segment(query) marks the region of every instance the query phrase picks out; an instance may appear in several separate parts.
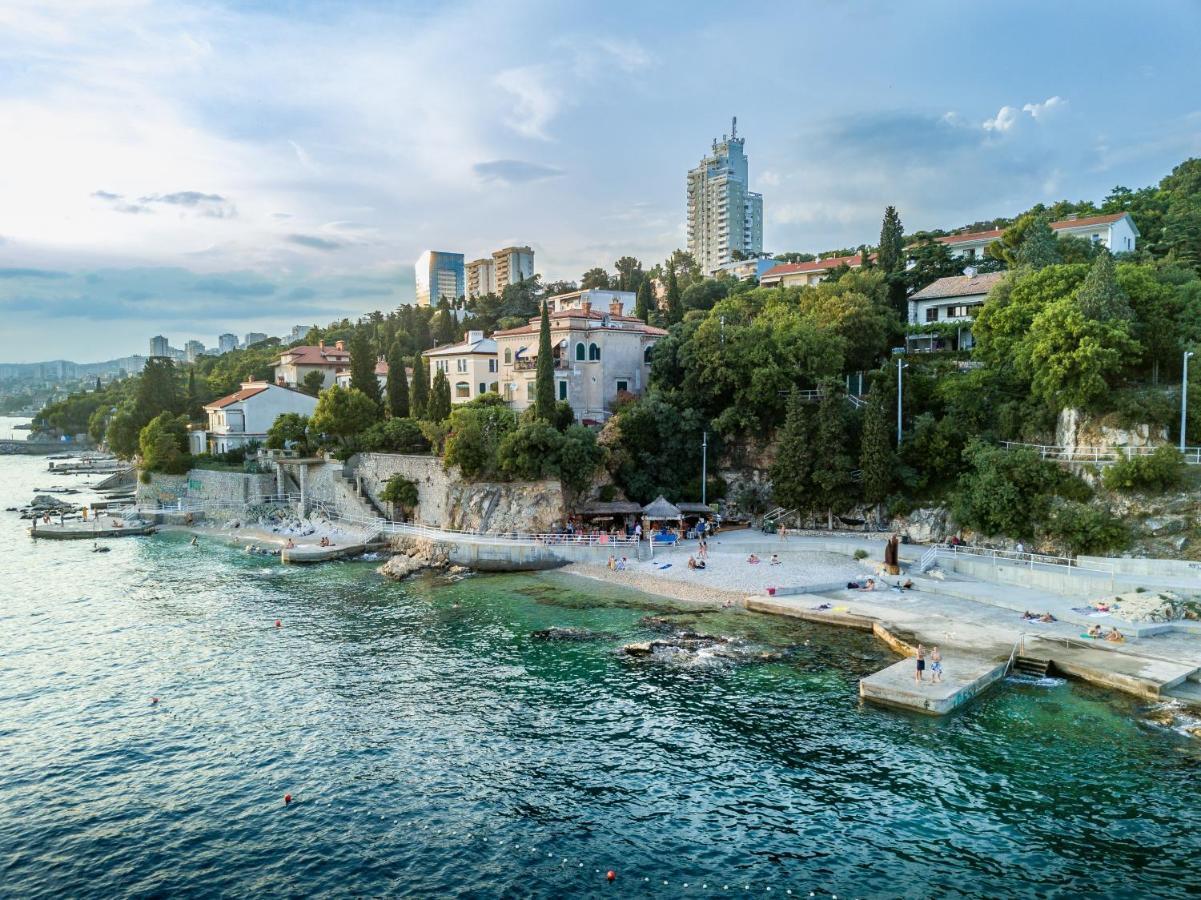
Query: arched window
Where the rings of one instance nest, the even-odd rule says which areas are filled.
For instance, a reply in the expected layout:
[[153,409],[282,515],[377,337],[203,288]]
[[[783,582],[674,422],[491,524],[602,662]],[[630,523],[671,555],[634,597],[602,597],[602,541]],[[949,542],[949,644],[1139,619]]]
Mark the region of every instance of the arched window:
[[466,398],[470,397],[470,384],[466,382],[457,382],[455,386],[455,394],[456,398]]
[[644,351],[644,361],[646,364],[650,364],[652,359],[652,351],[654,346],[653,344],[646,347]]
[[601,357],[601,352],[599,346],[595,343],[590,343],[588,351],[588,357],[589,361],[599,361]]
[[504,361],[506,365],[512,364],[512,352],[511,348],[506,348],[504,352]]
[[575,352],[575,359],[578,361],[583,361],[586,359],[585,350],[585,346],[582,342],[576,343]]

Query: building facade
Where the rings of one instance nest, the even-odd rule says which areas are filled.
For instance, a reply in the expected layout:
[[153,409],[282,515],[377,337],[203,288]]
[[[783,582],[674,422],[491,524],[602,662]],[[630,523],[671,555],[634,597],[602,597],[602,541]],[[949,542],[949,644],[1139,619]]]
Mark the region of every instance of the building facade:
[[621,303],[621,315],[632,315],[636,305],[636,292],[594,288],[575,291],[546,298],[547,307],[551,312],[582,308],[585,303],[589,303],[592,310],[611,309],[615,301]]
[[264,382],[243,382],[240,390],[203,406],[207,419],[207,429],[190,431],[189,438],[191,452],[224,453],[253,442],[264,443],[269,429],[278,417],[286,412],[310,416],[314,412],[317,402],[316,398],[293,389]]
[[723,265],[732,261],[734,251],[740,251],[748,257],[762,253],[762,195],[749,190],[748,162],[744,152],[744,139],[737,137],[735,117],[731,134],[713,143],[710,155],[687,174],[687,227],[688,249],[705,275],[712,275]]
[[851,256],[833,257],[801,263],[782,263],[771,267],[760,276],[760,286],[794,287],[813,285],[818,283],[828,276],[830,272],[842,266],[852,269],[860,268],[863,262],[861,254]]
[[168,338],[162,335],[158,335],[151,338],[149,342],[149,356],[154,357],[169,357],[170,353],[170,347]]
[[436,306],[442,298],[454,302],[465,294],[464,254],[460,253],[427,250],[423,252],[415,264],[415,277],[416,305],[421,306]]
[[219,353],[223,354],[230,351],[238,349],[238,339],[236,335],[231,333],[226,333],[219,336],[218,341],[218,347]]
[[1006,276],[1004,272],[978,273],[969,266],[962,275],[941,278],[909,297],[908,322],[910,329],[906,337],[906,347],[909,352],[924,352],[968,350],[974,346],[971,324],[991,289]]
[[484,257],[467,263],[465,267],[466,291],[466,297],[473,298],[495,292],[495,281],[492,257]]
[[249,347],[254,344],[268,340],[268,335],[264,333],[254,332],[250,332],[245,335],[243,347]]
[[[1101,244],[1114,254],[1135,250],[1139,232],[1129,213],[1119,213],[1086,217],[1070,216],[1062,220],[1050,223],[1050,227],[1057,236],[1071,236]],[[987,231],[945,236],[934,239],[947,246],[953,256],[971,260],[983,258],[985,249],[1002,236],[1002,228]]]
[[465,264],[466,297],[472,298],[491,293],[500,294],[506,286],[532,278],[534,274],[534,251],[529,246],[511,246],[493,252],[490,257],[484,257]]
[[[606,312],[595,310],[587,300],[579,307],[550,312],[551,336],[556,399],[570,403],[577,420],[584,424],[601,424],[608,418],[619,394],[641,394],[648,383],[652,348],[668,332],[623,314],[620,302],[615,300]],[[534,317],[524,326],[495,333],[501,394],[515,410],[521,411],[534,404],[540,317]]]
[[187,362],[193,363],[206,351],[203,343],[197,340],[188,340],[185,345],[185,357]]
[[483,331],[468,331],[464,342],[424,351],[431,387],[438,372],[444,373],[450,384],[452,405],[466,403],[485,393],[499,393],[497,347],[495,340],[485,336]]
[[301,345],[284,350],[274,367],[275,383],[280,386],[295,388],[301,387],[307,374],[313,371],[320,371],[323,377],[322,388],[335,384],[338,371],[349,366],[350,357],[343,340],[337,340],[333,347],[328,347],[323,340],[317,345]]
[[778,260],[767,258],[755,258],[757,259],[734,260],[721,266],[713,274],[718,276],[728,275],[742,281],[749,281],[753,279],[761,279],[763,275],[775,267],[781,264]]

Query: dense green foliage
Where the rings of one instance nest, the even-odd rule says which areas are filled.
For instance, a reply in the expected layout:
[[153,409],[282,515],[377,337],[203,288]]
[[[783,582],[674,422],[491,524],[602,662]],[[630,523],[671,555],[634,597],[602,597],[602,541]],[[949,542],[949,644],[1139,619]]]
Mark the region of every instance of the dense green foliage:
[[302,455],[307,455],[310,449],[308,429],[309,425],[309,418],[301,414],[293,413],[284,413],[277,417],[274,422],[268,430],[266,444],[267,449],[295,449]]
[[1184,477],[1185,463],[1178,449],[1170,446],[1160,446],[1148,455],[1127,457],[1105,467],[1102,473],[1103,485],[1110,490],[1128,492],[1134,491],[1160,493],[1179,487]]
[[419,504],[419,491],[417,483],[398,474],[389,478],[380,494],[380,500],[392,504],[400,510],[402,518]]
[[1107,554],[1123,550],[1129,541],[1129,531],[1123,523],[1107,511],[1085,503],[1066,501],[1054,507],[1046,531],[1071,554]]
[[378,420],[379,412],[377,403],[355,388],[343,388],[334,385],[321,393],[309,426],[313,432],[335,439],[344,447],[350,447],[357,437]]
[[1031,541],[1041,526],[1048,520],[1055,496],[1078,500],[1087,494],[1087,486],[1052,463],[1044,460],[1031,450],[1007,451],[999,447],[975,444],[964,454],[970,467],[962,477],[954,505],[955,518],[963,525],[986,535],[1002,535]]
[[430,382],[426,360],[420,353],[414,357],[412,387],[410,405],[410,414],[414,419],[427,419],[427,409],[429,401],[429,388]]
[[442,422],[450,416],[452,404],[451,399],[451,391],[449,381],[445,372],[439,369],[434,377],[425,411],[424,419],[434,422]]
[[410,405],[408,379],[406,371],[405,359],[399,343],[394,343],[388,357],[388,373],[386,383],[386,391],[387,409],[389,416],[396,418],[404,418],[410,416]]
[[143,470],[168,474],[182,474],[190,468],[191,458],[188,453],[187,416],[174,416],[167,412],[162,412],[141,429],[139,436],[139,450]]
[[429,442],[423,433],[417,420],[406,417],[394,417],[373,424],[363,433],[361,443],[364,450],[375,452],[408,453],[423,453],[429,450]]
[[541,311],[538,351],[535,374],[535,394],[534,413],[537,418],[549,422],[553,417],[555,398],[554,360],[552,354],[549,317],[547,304],[543,303]]

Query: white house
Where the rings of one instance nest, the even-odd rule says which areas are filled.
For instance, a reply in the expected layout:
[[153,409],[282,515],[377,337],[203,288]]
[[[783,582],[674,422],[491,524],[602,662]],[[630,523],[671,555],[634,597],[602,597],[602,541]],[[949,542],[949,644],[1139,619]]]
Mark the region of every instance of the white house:
[[[387,361],[383,359],[378,359],[375,366],[375,376],[382,392],[386,388],[389,367]],[[351,370],[347,367],[336,372],[335,379],[335,385],[344,388],[349,388],[351,384]],[[411,381],[412,368],[406,367],[406,374]]]
[[909,297],[909,325],[913,328],[953,322],[954,328],[929,329],[924,332],[910,332],[906,338],[906,347],[911,352],[928,352],[942,350],[967,350],[973,346],[970,324],[993,286],[1005,276],[1005,272],[979,273],[969,266],[962,275],[941,278]]
[[861,254],[851,256],[833,257],[801,263],[780,263],[764,271],[760,276],[760,285],[789,287],[813,285],[819,283],[833,270],[845,265],[851,269],[861,268],[863,262]]
[[[1134,251],[1140,233],[1128,212],[1095,216],[1081,217],[1072,214],[1063,220],[1050,223],[1050,227],[1057,236],[1069,235],[1103,245],[1112,253]],[[945,236],[934,239],[948,247],[953,256],[969,259],[983,258],[985,247],[1002,236],[1002,228],[985,231]]]
[[208,419],[207,430],[192,430],[189,435],[190,451],[195,454],[204,452],[223,453],[251,442],[265,443],[268,430],[278,417],[285,413],[295,413],[311,417],[317,404],[317,399],[294,389],[265,382],[244,382],[239,391],[211,402],[203,407]]
[[715,277],[725,273],[743,281],[748,281],[754,278],[760,278],[769,271],[779,265],[784,265],[780,261],[768,258],[756,258],[747,260],[735,260],[719,266],[713,273]]
[[337,340],[333,347],[328,347],[323,340],[317,345],[302,345],[289,348],[283,351],[274,368],[276,384],[289,387],[298,387],[304,383],[304,378],[309,372],[318,371],[322,373],[323,379],[322,388],[328,387],[336,383],[336,375],[339,370],[348,366],[350,361],[350,355],[342,340]]
[[496,341],[485,336],[483,331],[468,331],[464,342],[431,349],[422,353],[427,361],[431,386],[438,372],[445,373],[451,387],[451,399],[453,404],[465,403],[487,392],[499,393],[497,351]]
[[556,295],[545,300],[550,313],[571,309],[581,309],[587,302],[593,310],[611,307],[614,301],[620,301],[622,315],[632,315],[636,305],[636,292],[593,288]]
[[[595,310],[587,300],[579,307],[549,313],[556,399],[569,402],[578,421],[584,424],[600,424],[608,417],[617,398],[624,394],[641,394],[649,379],[651,349],[667,332],[624,314],[621,299],[613,298],[607,313]],[[494,333],[499,362],[501,394],[515,410],[522,411],[534,403],[540,327],[540,317],[532,317],[527,325]]]

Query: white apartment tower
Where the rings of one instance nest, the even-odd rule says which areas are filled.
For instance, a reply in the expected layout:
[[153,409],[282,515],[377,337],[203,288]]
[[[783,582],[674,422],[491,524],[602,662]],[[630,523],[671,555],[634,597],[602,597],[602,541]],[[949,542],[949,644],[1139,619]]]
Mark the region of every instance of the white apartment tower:
[[711,154],[688,173],[688,249],[705,275],[712,275],[720,267],[732,261],[734,250],[751,257],[762,252],[762,194],[749,191],[748,162],[743,149],[745,140],[737,137],[736,116],[733,120],[731,134],[713,142]]
[[506,286],[533,277],[534,271],[534,251],[528,246],[511,246],[493,252],[490,257],[485,257],[466,263],[466,291],[468,298],[490,293],[500,294]]

